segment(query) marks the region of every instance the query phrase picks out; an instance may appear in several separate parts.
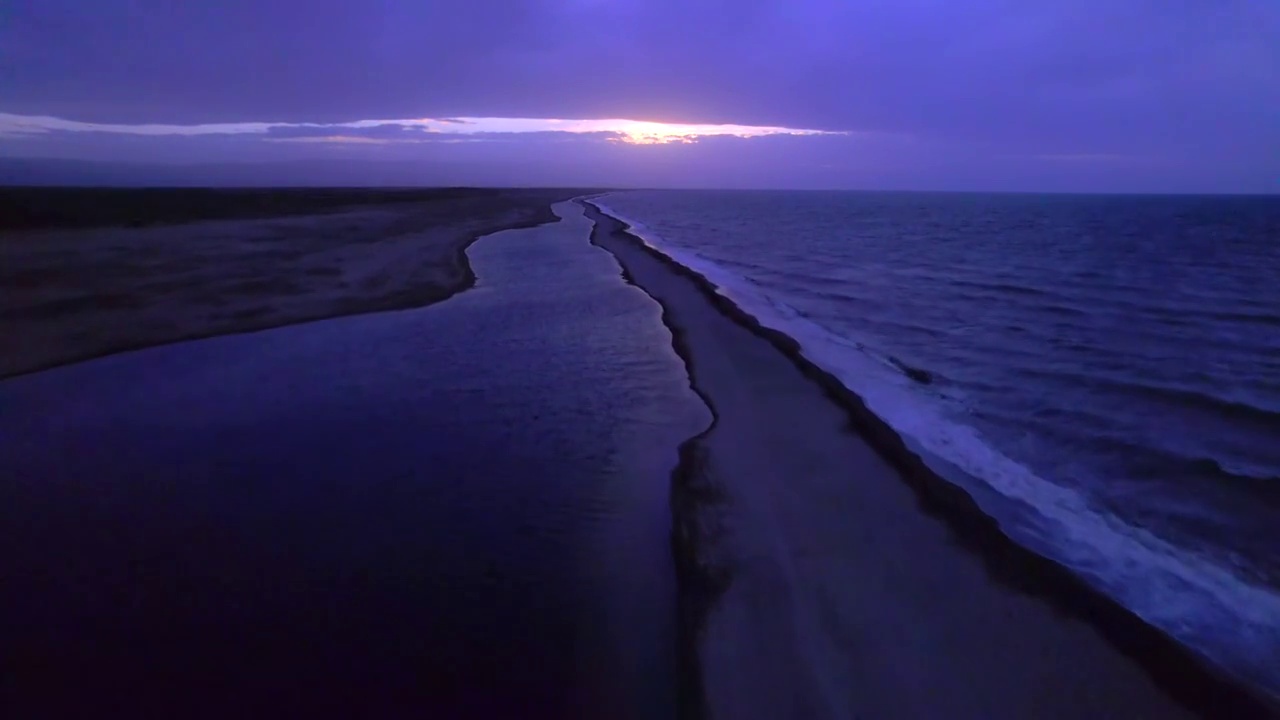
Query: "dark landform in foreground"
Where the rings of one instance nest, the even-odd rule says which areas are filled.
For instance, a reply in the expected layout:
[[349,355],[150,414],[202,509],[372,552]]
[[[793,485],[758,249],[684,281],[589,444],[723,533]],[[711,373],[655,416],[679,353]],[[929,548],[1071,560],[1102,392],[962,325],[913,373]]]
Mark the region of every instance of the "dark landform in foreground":
[[437,189],[303,188],[269,189],[161,188],[153,189],[0,187],[0,334],[12,340],[0,360],[0,378],[117,352],[187,339],[261,329],[336,316],[419,306],[444,299],[471,285],[475,278],[462,252],[475,239],[488,233],[555,221],[550,204],[582,193],[578,190],[445,188]]

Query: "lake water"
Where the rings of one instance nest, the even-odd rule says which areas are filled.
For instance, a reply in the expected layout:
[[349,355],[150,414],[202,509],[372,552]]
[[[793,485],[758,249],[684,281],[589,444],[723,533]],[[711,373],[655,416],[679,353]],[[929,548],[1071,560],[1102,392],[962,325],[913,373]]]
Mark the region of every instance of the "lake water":
[[0,703],[16,716],[48,717],[90,714],[191,717],[335,715],[399,717],[410,711],[433,717],[673,717],[676,700],[676,590],[670,552],[669,480],[679,442],[707,426],[709,413],[692,391],[655,302],[623,282],[613,257],[587,243],[590,226],[577,206],[565,204],[562,223],[486,237],[469,249],[478,287],[437,305],[160,347],[0,382],[0,638]]

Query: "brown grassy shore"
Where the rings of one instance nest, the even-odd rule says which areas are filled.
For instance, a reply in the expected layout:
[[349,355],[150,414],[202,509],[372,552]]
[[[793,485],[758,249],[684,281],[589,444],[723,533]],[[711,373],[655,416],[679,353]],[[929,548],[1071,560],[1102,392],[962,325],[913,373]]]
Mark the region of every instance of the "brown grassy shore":
[[569,189],[220,189],[0,188],[0,379],[122,351],[193,338],[257,330],[330,317],[419,306],[443,300],[475,282],[464,251],[473,240],[487,233],[555,221],[550,205],[583,192]]

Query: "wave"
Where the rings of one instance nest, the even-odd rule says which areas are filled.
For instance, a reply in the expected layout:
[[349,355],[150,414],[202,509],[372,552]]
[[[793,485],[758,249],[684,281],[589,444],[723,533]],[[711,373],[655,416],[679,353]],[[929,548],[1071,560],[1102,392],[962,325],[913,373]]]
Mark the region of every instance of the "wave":
[[1051,482],[998,450],[977,428],[962,421],[963,410],[949,405],[947,398],[909,376],[891,356],[870,353],[862,342],[831,332],[756,284],[691,250],[669,242],[642,223],[619,212],[600,199],[592,199],[595,207],[629,226],[629,232],[657,252],[703,277],[716,291],[765,326],[793,338],[807,359],[834,375],[873,412],[903,436],[940,475],[953,477],[952,467],[1021,507],[1031,508],[1041,522],[1019,522],[975,496],[1015,541],[1069,566],[1085,579],[1146,620],[1241,676],[1280,697],[1280,593],[1242,578],[1235,570],[1102,511],[1080,491]]
[[910,366],[894,356],[888,356],[889,361],[905,375],[911,379],[922,384],[929,384],[933,382],[933,374],[928,371],[921,368]]
[[[1128,319],[1139,318],[1145,321],[1175,324],[1186,318],[1195,318],[1214,322],[1272,327],[1280,326],[1280,315],[1275,314],[1273,308],[1266,308],[1271,311],[1253,312],[1237,310],[1218,309],[1210,303],[1230,303],[1233,307],[1245,304],[1239,298],[1222,296],[1202,296],[1202,303],[1188,302],[1173,304],[1154,304],[1147,297],[1139,301],[1114,295],[1115,287],[1101,288],[1088,288],[1083,292],[1073,294],[1044,292],[1043,296],[1060,300],[1057,304],[1070,310],[1082,310],[1074,301],[1088,301],[1082,314],[1094,314],[1102,312]],[[1053,309],[1052,304],[1038,307]],[[1142,291],[1149,293],[1149,288]]]
[[1263,404],[1258,400],[1222,396],[1198,389],[1100,374],[1084,374],[1060,370],[1049,371],[1035,367],[1025,367],[1018,370],[1029,375],[1036,375],[1057,381],[1066,381],[1081,387],[1103,389],[1119,394],[1162,402],[1184,408],[1189,408],[1208,412],[1222,418],[1271,427],[1280,427],[1280,407]]
[[1014,294],[1035,297],[1043,297],[1051,295],[1051,293],[1041,289],[1016,284],[995,282],[985,282],[961,279],[951,279],[946,281],[954,286],[986,291],[987,290],[994,291],[999,294]]
[[1202,454],[1213,452],[1205,448],[1190,448],[1185,445],[1137,442],[1109,429],[1103,430],[1110,418],[1074,408],[1054,408],[1030,415],[984,410],[982,415],[1034,431],[1036,435],[1051,437],[1063,442],[1079,441],[1078,437],[1066,437],[1061,430],[1064,424],[1093,428],[1087,435],[1087,444],[1093,451],[1127,459],[1132,466],[1145,468],[1143,476],[1175,481],[1183,477],[1192,477],[1251,486],[1250,497],[1280,503],[1280,477],[1270,468],[1260,466],[1245,459],[1227,457],[1230,453]]
[[1169,473],[1175,472],[1204,479],[1250,486],[1250,496],[1253,501],[1280,505],[1280,479],[1267,469],[1221,457],[1204,456],[1181,452],[1178,448],[1145,446],[1112,438],[1108,444],[1113,448],[1118,448],[1139,458],[1148,458]]
[[1280,427],[1280,409],[1262,406],[1242,399],[1222,397],[1190,388],[1129,382],[1114,382],[1115,389],[1132,394],[1139,394],[1184,406],[1188,406],[1213,412],[1222,416]]
[[1235,295],[1182,294],[1183,303],[1157,303],[1152,301],[1149,285],[1085,285],[1072,282],[1052,285],[1045,288],[1034,288],[1009,282],[985,281],[939,275],[932,278],[954,288],[965,297],[977,300],[1002,300],[1013,294],[1027,298],[1043,298],[1043,303],[1028,307],[1054,314],[1070,316],[1093,316],[1104,314],[1127,319],[1140,318],[1147,322],[1176,326],[1201,327],[1200,321],[1268,328],[1280,327],[1280,316],[1272,306],[1262,306],[1256,311],[1242,310],[1241,307],[1256,307],[1255,303]]
[[1263,325],[1269,327],[1280,327],[1280,315],[1275,314],[1219,311],[1200,311],[1199,315],[1213,320]]

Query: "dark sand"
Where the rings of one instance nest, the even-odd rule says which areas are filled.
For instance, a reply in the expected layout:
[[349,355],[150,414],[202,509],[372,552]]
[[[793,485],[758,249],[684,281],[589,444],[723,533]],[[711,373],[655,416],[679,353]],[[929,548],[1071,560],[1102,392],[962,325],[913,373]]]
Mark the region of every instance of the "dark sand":
[[1268,716],[1261,703],[1211,672],[1182,647],[1075,579],[1069,572],[1008,542],[963,492],[930,474],[893,432],[866,412],[858,399],[800,357],[793,343],[760,327],[711,291],[705,281],[642,245],[621,223],[593,211],[598,227],[593,240],[616,255],[632,280],[660,303],[696,388],[716,413],[713,427],[684,445],[673,488],[674,546],[685,595],[686,651],[697,660],[706,712],[714,718],[849,717],[1171,718]]
[[1,378],[126,350],[200,337],[263,329],[329,317],[418,306],[444,299],[471,285],[474,278],[462,251],[481,234],[555,221],[550,205],[578,193],[570,190],[195,190],[0,189],[0,289]]

